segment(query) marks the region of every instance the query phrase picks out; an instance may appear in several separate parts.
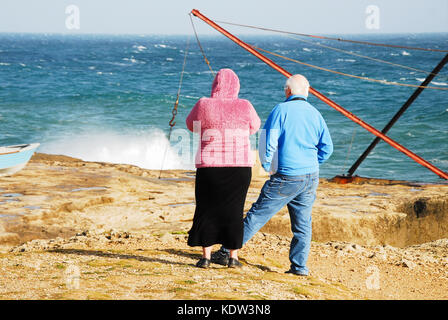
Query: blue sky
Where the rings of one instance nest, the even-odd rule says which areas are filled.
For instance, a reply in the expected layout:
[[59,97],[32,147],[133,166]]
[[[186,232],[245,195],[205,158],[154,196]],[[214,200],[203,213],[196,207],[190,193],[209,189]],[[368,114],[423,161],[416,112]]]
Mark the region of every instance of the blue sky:
[[[228,0],[224,1],[208,0],[167,0],[163,1],[145,0],[40,0],[2,0],[0,7],[0,32],[80,33],[133,34],[190,34],[191,30],[187,14],[194,8],[199,9],[204,14],[215,19],[308,33],[332,34],[361,33],[389,33],[448,32],[448,0],[310,0]],[[67,15],[65,11],[66,7],[72,4],[79,8],[80,28],[68,30],[66,26]],[[366,9],[370,4],[379,8],[379,29],[370,29],[366,27],[367,14]],[[198,21],[198,27],[201,34],[216,34],[216,32]],[[247,34],[260,32],[234,28],[228,29]]]

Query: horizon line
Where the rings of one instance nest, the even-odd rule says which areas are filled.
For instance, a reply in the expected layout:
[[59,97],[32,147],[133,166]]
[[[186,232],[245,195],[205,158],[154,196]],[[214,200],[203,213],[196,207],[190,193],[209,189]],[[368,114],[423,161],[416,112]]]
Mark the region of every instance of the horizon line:
[[[23,32],[19,31],[0,31],[0,35],[8,34],[21,35],[47,35],[70,36],[96,35],[103,36],[181,36],[183,37],[187,36],[191,36],[194,34],[178,33],[112,33],[90,32],[31,32],[27,31]],[[411,35],[434,34],[448,34],[448,31],[424,31],[420,32],[382,32],[384,33],[376,32],[352,33],[316,33],[316,35],[337,35],[342,34],[351,36],[352,35],[358,35],[367,36],[371,35],[375,36],[382,35]],[[244,33],[240,33],[239,36],[274,36],[283,37],[282,35],[276,34],[266,34]],[[224,35],[207,33],[200,36],[209,37],[221,37]]]

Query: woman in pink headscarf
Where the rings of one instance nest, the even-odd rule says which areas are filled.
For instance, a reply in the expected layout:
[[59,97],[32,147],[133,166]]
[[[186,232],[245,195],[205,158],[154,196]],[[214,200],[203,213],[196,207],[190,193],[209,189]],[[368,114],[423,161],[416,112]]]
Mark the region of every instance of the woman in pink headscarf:
[[237,75],[230,69],[221,69],[215,77],[210,98],[201,98],[192,109],[186,120],[188,129],[200,134],[200,143],[196,158],[196,182],[195,186],[196,206],[192,227],[189,233],[188,246],[203,246],[203,254],[196,266],[206,269],[210,264],[212,245],[219,243],[230,250],[229,267],[240,267],[237,252],[242,247],[243,231],[243,215],[244,205],[251,178],[251,168],[254,163],[254,155],[251,151],[249,136],[257,132],[260,126],[260,119],[252,105],[248,100],[238,98],[240,84]]

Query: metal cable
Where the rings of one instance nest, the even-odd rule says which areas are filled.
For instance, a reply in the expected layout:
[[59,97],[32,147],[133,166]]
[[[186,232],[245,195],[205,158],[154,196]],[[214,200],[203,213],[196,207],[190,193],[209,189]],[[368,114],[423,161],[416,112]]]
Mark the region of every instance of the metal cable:
[[424,86],[408,84],[395,82],[391,82],[386,80],[373,79],[368,77],[358,76],[337,71],[330,69],[325,68],[310,64],[278,54],[249,44],[253,48],[260,51],[267,53],[286,60],[307,66],[313,68],[332,73],[342,75],[348,77],[355,78],[368,81],[375,82],[388,85],[392,85],[408,87],[421,88],[440,90],[448,90],[448,88],[444,88],[431,86]]
[[381,46],[385,47],[398,48],[411,50],[415,50],[435,52],[443,52],[447,53],[448,50],[429,48],[412,47],[408,46],[396,45],[380,43],[376,43],[365,41],[350,40],[346,39],[321,36],[314,35],[302,33],[292,32],[273,29],[267,28],[248,25],[234,23],[216,20],[216,22],[224,24],[242,27],[255,29],[273,32],[279,33],[290,34],[320,39],[331,40],[336,40],[342,42],[346,42],[360,44],[376,46]]
[[203,57],[211,72],[214,78],[215,74],[215,73],[212,68],[210,63],[205,54],[205,52],[200,42],[195,26],[192,18],[192,14],[190,12],[189,17],[190,15],[190,19],[193,29],[198,45],[202,53]]

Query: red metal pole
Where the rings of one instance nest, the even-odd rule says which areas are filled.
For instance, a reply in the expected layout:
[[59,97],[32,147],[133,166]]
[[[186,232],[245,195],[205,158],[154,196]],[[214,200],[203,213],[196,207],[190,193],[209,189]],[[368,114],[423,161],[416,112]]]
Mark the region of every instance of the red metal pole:
[[[448,180],[448,174],[433,165],[419,156],[409,150],[359,118],[310,86],[309,91],[319,99],[335,109],[351,120],[358,124],[396,149],[400,151],[421,165],[427,168],[442,178]],[[253,48],[218,25],[214,22],[206,17],[194,8],[191,13],[205,22],[245,49],[283,75],[288,78],[293,75],[268,58],[263,55]]]

